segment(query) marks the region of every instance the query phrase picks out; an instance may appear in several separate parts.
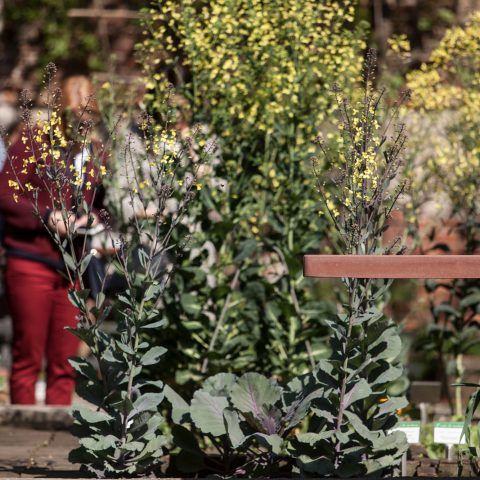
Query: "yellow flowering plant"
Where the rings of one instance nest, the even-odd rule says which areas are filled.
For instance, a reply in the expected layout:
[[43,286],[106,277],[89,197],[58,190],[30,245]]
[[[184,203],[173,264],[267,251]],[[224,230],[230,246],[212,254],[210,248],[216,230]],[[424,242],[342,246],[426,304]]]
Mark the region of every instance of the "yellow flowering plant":
[[[158,114],[162,112],[161,93],[170,81],[182,99],[178,114],[187,124],[200,123],[219,146],[219,158],[206,178],[194,213],[200,229],[194,238],[202,255],[184,260],[177,298],[184,299],[184,303],[172,300],[172,326],[184,332],[178,350],[184,353],[179,360],[185,369],[176,375],[180,382],[195,382],[205,374],[228,370],[238,372],[253,369],[285,378],[306,371],[327,353],[321,314],[334,308],[331,303],[317,300],[308,281],[303,278],[301,254],[319,248],[326,222],[316,216],[319,206],[308,158],[316,149],[311,142],[328,113],[336,108],[328,92],[335,81],[347,90],[360,79],[365,27],[355,22],[357,1],[274,0],[262,1],[239,0],[185,1],[162,0],[154,2],[146,13],[144,42],[139,48],[144,66],[148,91],[145,99],[150,109]],[[195,312],[195,324],[188,317],[188,311]]]
[[[409,92],[405,92],[389,113],[382,108],[384,91],[377,92],[374,87],[375,52],[370,51],[367,56],[365,71],[365,85],[363,95],[351,103],[344,95],[338,86],[334,86],[333,92],[340,116],[339,128],[342,133],[337,145],[332,145],[320,135],[317,140],[324,158],[312,157],[318,188],[323,201],[323,206],[338,236],[339,251],[345,254],[370,254],[379,253],[381,235],[386,230],[391,213],[401,195],[405,192],[406,182],[394,183],[402,169],[403,155],[406,139],[404,124],[394,124],[402,106],[409,96]],[[323,161],[331,167],[327,178],[322,173]],[[390,253],[396,245],[389,245],[385,253]]]
[[[70,127],[60,113],[61,97],[54,80],[55,68],[49,65],[45,98],[46,115],[32,116],[28,104],[24,112],[25,127],[23,141],[29,155],[20,165],[17,158],[10,158],[9,166],[15,173],[10,185],[12,195],[18,195],[18,201],[31,202],[32,209],[43,223],[60,252],[64,265],[60,270],[69,280],[69,299],[78,309],[78,326],[70,331],[88,345],[92,357],[74,357],[69,360],[77,374],[76,393],[95,409],[78,403],[72,407],[73,432],[79,439],[79,446],[70,452],[69,460],[96,476],[145,474],[160,469],[167,442],[165,422],[160,409],[164,396],[164,383],[148,374],[153,365],[157,365],[167,351],[165,347],[148,343],[148,332],[161,329],[166,323],[162,315],[163,300],[177,261],[187,240],[181,225],[197,191],[197,169],[201,162],[191,162],[186,144],[176,141],[176,134],[167,121],[159,128],[147,114],[140,117],[135,128],[139,136],[135,149],[131,137],[119,129],[115,139],[123,145],[122,150],[112,151],[111,136],[97,155],[95,149],[89,150],[88,159],[82,153],[90,141],[95,126],[88,111],[93,98],[84,99],[85,104]],[[95,197],[100,195],[102,185],[113,173],[123,176],[117,200],[133,206],[122,231],[113,231],[110,214],[96,210]],[[106,266],[102,274],[95,269],[99,286],[94,286],[88,269],[98,260],[102,250]],[[94,248],[91,230],[102,221],[104,241]],[[34,169],[27,183],[22,172],[26,167]],[[44,201],[51,204],[48,219],[43,214]],[[106,161],[105,150],[122,156]],[[181,175],[180,163],[185,168],[190,165],[189,174]],[[105,328],[106,322],[114,319],[115,329]],[[118,169],[111,172],[109,166],[113,161]],[[168,208],[171,202],[175,203],[176,209]],[[79,149],[82,162],[77,162]]]
[[[406,399],[391,390],[392,383],[401,379],[404,370],[400,360],[401,342],[397,327],[383,312],[383,306],[391,281],[356,278],[343,278],[344,292],[342,305],[334,315],[328,319],[331,353],[328,359],[320,360],[313,372],[317,387],[323,388],[319,411],[314,410],[307,434],[300,433],[292,444],[292,450],[297,456],[297,467],[300,474],[347,477],[358,477],[372,475],[381,477],[393,474],[408,446],[403,434],[393,430],[397,420],[397,411],[408,404]],[[390,215],[405,187],[401,168],[405,137],[403,126],[394,126],[399,107],[392,112],[385,111],[382,92],[377,92],[373,84],[373,74],[375,67],[375,54],[368,52],[365,73],[365,84],[362,95],[346,95],[335,87],[334,94],[339,106],[342,135],[339,148],[329,148],[328,143],[319,139],[320,146],[330,170],[326,175],[316,169],[320,198],[338,236],[339,253],[362,255],[391,254],[395,245],[383,246],[383,234],[387,228]],[[319,159],[314,157],[314,164],[318,165]]]

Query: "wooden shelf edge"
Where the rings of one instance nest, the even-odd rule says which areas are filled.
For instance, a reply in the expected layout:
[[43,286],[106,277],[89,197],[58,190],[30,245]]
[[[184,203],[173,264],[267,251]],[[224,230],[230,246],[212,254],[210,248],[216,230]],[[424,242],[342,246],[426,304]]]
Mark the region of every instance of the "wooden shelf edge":
[[304,273],[305,277],[329,278],[378,278],[429,279],[480,278],[480,255],[304,255]]

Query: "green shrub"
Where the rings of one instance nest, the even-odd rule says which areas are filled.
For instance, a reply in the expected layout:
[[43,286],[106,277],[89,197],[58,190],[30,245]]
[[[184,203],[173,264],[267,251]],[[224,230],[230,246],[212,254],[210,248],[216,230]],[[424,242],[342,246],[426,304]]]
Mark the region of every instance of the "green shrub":
[[319,250],[327,222],[318,217],[319,203],[315,194],[309,157],[314,151],[311,143],[324,119],[335,107],[328,92],[336,81],[348,90],[360,77],[365,28],[353,26],[356,2],[279,1],[215,0],[177,2],[168,0],[154,3],[144,23],[148,36],[140,47],[149,89],[145,98],[152,112],[163,112],[163,105],[159,100],[167,82],[171,81],[181,96],[176,96],[182,122],[203,124],[208,136],[218,144],[220,157],[204,180],[199,202],[191,215],[191,224],[196,226],[192,244],[199,256],[186,257],[177,271],[167,311],[171,339],[178,353],[172,363],[178,367],[177,381],[182,384],[221,371],[243,372],[253,370],[287,379],[306,371],[328,354],[323,317],[333,310],[333,305],[319,300],[302,274],[302,257],[305,252]]

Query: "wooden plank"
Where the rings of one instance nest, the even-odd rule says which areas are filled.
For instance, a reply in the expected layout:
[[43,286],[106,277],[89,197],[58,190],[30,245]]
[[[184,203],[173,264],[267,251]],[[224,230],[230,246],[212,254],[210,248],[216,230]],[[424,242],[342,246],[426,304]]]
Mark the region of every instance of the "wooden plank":
[[135,11],[124,9],[110,9],[88,8],[72,8],[67,12],[68,17],[73,18],[82,18],[105,19],[136,19],[140,18],[140,13]]
[[480,278],[480,255],[341,255],[304,255],[304,275],[308,277],[329,278],[383,278],[430,279]]

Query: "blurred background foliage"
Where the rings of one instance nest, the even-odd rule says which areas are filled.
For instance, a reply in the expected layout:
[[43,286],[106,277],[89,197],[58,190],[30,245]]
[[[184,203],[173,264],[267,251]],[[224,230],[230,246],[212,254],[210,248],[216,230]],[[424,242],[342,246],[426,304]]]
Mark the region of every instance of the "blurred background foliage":
[[[417,69],[409,72],[406,77],[408,87],[412,90],[412,101],[410,105],[415,121],[411,121],[411,143],[424,146],[421,161],[422,175],[412,174],[412,191],[418,192],[416,200],[412,205],[415,231],[419,232],[419,221],[422,207],[428,202],[433,202],[443,221],[461,242],[461,246],[446,242],[434,234],[435,224],[430,227],[433,243],[423,250],[456,253],[479,254],[480,233],[478,192],[480,185],[478,174],[480,163],[480,139],[478,135],[480,122],[480,10],[472,14],[463,25],[449,28],[426,62]],[[477,280],[456,279],[452,281],[430,281],[426,283],[432,320],[424,335],[417,339],[416,351],[421,351],[439,366],[441,377],[446,387],[448,377],[454,376],[457,383],[463,382],[465,373],[464,355],[478,355],[480,351],[478,337],[480,294],[480,286]],[[463,411],[461,392],[458,388],[455,393],[455,413],[459,417]],[[412,172],[419,171],[419,157],[412,154]],[[415,129],[414,125],[420,121],[424,124],[421,130]]]
[[[142,33],[138,20],[139,9],[150,7],[150,0],[20,0],[14,1],[0,0],[0,34],[1,50],[0,76],[3,85],[21,88],[26,85],[33,89],[41,71],[49,61],[64,62],[68,71],[82,69],[84,73],[105,71],[111,69],[126,75],[138,72],[131,60],[120,53],[116,63],[112,66],[111,59],[112,53],[129,51],[132,42],[138,41]],[[412,46],[412,55],[406,68],[415,67],[428,59],[429,54],[441,38],[446,28],[464,22],[471,11],[480,8],[479,0],[357,0],[356,5],[356,22],[364,20],[372,25],[368,44],[378,48],[382,65],[387,65],[388,37],[405,34]],[[401,81],[402,68],[395,62],[383,71],[398,78],[397,86]],[[99,12],[117,12],[114,16],[99,16]],[[84,11],[72,16],[78,8]]]
[[319,2],[308,0],[259,2],[224,0],[201,2],[193,0],[180,3],[173,1],[153,3],[144,26],[150,33],[141,46],[149,89],[145,99],[153,114],[160,114],[164,105],[156,101],[167,83],[172,81],[189,123],[205,125],[207,140],[216,142],[218,159],[205,169],[204,184],[191,223],[199,225],[192,240],[203,253],[193,261],[185,260],[172,282],[172,296],[167,313],[177,344],[168,350],[177,352],[177,366],[184,365],[176,375],[183,380],[227,370],[237,372],[253,370],[285,379],[306,371],[327,353],[323,317],[336,308],[312,294],[311,281],[302,277],[302,252],[318,251],[327,223],[320,217],[309,158],[315,151],[312,141],[327,113],[332,111],[331,87],[336,82],[348,91],[360,78],[367,28],[361,23],[354,27],[355,3],[346,1],[340,9],[338,2]]

